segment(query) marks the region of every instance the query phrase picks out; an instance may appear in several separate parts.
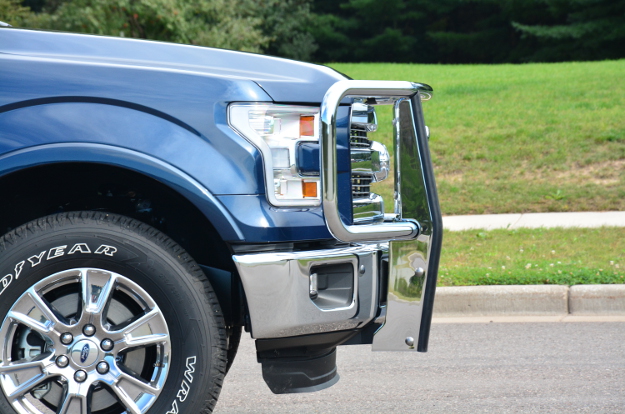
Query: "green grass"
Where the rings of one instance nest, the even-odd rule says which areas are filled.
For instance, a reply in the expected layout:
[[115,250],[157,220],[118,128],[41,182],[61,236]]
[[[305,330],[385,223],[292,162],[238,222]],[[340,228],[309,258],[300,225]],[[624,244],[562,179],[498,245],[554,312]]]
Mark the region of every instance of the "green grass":
[[[331,64],[333,68],[356,79],[407,80],[427,83],[435,87],[434,99],[424,103],[426,120],[431,132],[430,140],[443,214],[468,214],[529,212],[625,210],[625,60],[598,62],[509,65],[421,65],[399,64]],[[389,122],[382,124],[375,139],[385,142],[390,150],[391,127]],[[392,185],[390,180],[380,184],[384,196],[390,197]],[[389,107],[379,107],[379,114],[390,116]]]
[[[600,62],[514,65],[420,65],[386,64],[334,64],[330,66],[356,79],[409,80],[427,83],[435,88],[434,98],[424,104],[426,119],[431,131],[430,142],[443,212],[448,215],[457,214],[625,210],[625,60]],[[445,232],[439,277],[440,285],[623,283],[625,274],[625,229],[617,228],[595,229],[537,229]],[[389,122],[380,124],[380,131],[372,138],[384,142],[391,151],[391,128]],[[392,181],[386,180],[375,189],[390,200]],[[378,107],[380,118],[390,117],[389,107]]]
[[529,229],[485,231],[479,230],[456,232],[444,232],[444,245],[439,272],[439,286],[476,285],[563,284],[568,285],[605,283],[603,284],[624,283],[625,269],[625,228],[567,229]]

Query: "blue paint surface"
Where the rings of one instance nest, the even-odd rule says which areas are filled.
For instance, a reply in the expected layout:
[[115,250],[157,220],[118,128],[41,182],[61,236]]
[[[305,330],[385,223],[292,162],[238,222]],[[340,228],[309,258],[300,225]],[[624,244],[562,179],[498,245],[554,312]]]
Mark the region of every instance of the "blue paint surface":
[[[2,28],[0,32],[0,176],[24,168],[51,163],[83,161],[125,167],[157,179],[177,191],[197,206],[214,225],[224,239],[229,241],[270,242],[330,238],[320,208],[304,209],[277,209],[267,204],[261,156],[257,149],[227,126],[227,105],[232,102],[271,102],[319,105],[327,89],[344,76],[326,67],[253,54],[191,46],[116,38]],[[347,148],[349,137],[347,130],[349,107],[342,107],[339,119],[339,144]],[[339,190],[346,196],[351,189],[348,166],[340,165]],[[352,213],[348,202],[340,208],[346,218]]]

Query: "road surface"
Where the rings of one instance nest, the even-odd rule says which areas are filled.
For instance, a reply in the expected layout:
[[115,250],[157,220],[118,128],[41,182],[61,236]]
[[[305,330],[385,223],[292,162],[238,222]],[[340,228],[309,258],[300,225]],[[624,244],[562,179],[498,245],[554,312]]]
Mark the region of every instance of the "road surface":
[[239,413],[562,413],[625,413],[625,322],[558,322],[554,323],[479,323],[433,324],[429,353],[403,353],[371,352],[369,346],[340,347],[337,359],[340,381],[331,388],[317,393],[280,395],[272,395],[262,379],[260,365],[256,362],[253,342],[246,334],[234,364],[226,380],[215,412],[220,414]]

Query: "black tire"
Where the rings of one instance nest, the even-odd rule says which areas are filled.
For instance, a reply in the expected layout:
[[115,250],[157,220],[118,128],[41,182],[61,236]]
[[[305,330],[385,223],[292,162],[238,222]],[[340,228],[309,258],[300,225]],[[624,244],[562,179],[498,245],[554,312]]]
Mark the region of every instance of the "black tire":
[[239,347],[242,334],[242,326],[234,326],[229,329],[228,340],[227,355],[226,374],[228,373],[233,363]]
[[[168,237],[146,224],[118,215],[95,212],[73,212],[44,217],[16,229],[0,238],[0,396],[0,414],[16,413],[15,404],[26,404],[26,400],[46,406],[54,412],[64,401],[70,413],[119,414],[128,409],[119,395],[119,389],[145,399],[146,403],[132,408],[142,413],[212,413],[220,392],[226,370],[226,330],[223,316],[215,294],[201,269],[185,251]],[[48,340],[34,327],[28,328],[29,319],[22,323],[21,309],[33,299],[24,292],[34,287],[52,312],[57,322]],[[22,397],[17,387],[25,384],[25,380],[8,380],[7,372],[25,373],[22,363],[39,359],[49,360],[53,370],[63,372],[64,380],[55,377],[44,381],[33,394],[33,388]],[[107,286],[116,286],[107,297],[108,301],[100,308],[80,305],[90,290],[97,286],[91,284],[93,275],[111,281]],[[87,397],[65,401],[64,396],[69,382],[82,380],[82,374],[67,379],[70,368],[84,371],[89,380],[76,386],[94,383]],[[143,341],[149,345],[133,348],[130,340],[113,341],[119,351],[124,346],[130,349],[116,354],[114,349],[107,353],[103,338],[109,331],[130,333],[130,339]],[[131,381],[120,380],[128,375],[152,384],[147,393],[134,388]],[[84,314],[96,321],[99,314],[105,317],[92,336],[84,323]],[[64,348],[58,333],[63,330],[73,333],[73,342]],[[143,334],[131,327],[146,317],[150,309],[157,316],[142,325]],[[99,377],[99,359],[115,365]],[[107,388],[107,381],[120,372],[116,390]],[[71,363],[69,369],[56,362],[60,355],[66,355]],[[94,404],[97,396],[99,406],[88,410],[84,406]],[[73,404],[84,404],[78,412]],[[93,358],[98,359],[86,368]]]

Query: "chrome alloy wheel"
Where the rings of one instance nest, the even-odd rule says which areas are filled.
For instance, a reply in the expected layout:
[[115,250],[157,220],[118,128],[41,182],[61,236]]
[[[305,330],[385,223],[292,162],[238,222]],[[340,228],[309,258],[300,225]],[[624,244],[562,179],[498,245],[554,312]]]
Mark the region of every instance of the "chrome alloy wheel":
[[145,290],[128,278],[106,270],[87,268],[78,268],[60,272],[45,278],[30,288],[14,303],[0,327],[0,384],[11,406],[20,414],[99,414],[144,414],[157,399],[163,388],[169,371],[171,346],[167,323],[159,308]]

